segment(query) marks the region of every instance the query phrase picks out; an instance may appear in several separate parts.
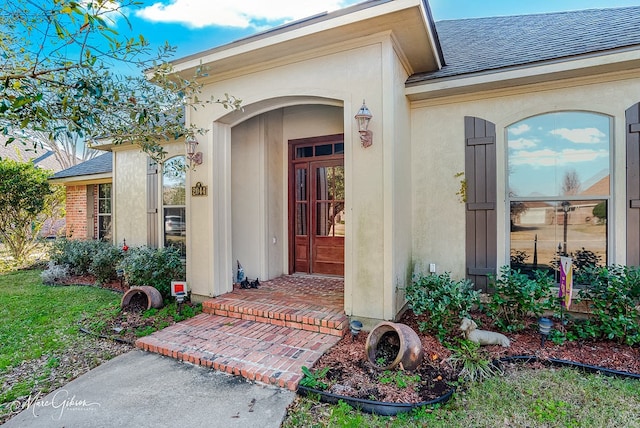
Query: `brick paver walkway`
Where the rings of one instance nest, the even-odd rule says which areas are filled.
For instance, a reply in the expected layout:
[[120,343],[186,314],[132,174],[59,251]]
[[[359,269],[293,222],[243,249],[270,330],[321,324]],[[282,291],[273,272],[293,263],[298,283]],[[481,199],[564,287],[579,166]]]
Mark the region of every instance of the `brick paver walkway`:
[[258,289],[236,289],[232,292],[204,302],[203,307],[204,313],[138,340],[136,344],[139,348],[244,377],[248,379],[276,385],[295,390],[302,376],[301,366],[311,367],[320,356],[339,341],[349,322],[343,311],[343,279],[302,276],[286,276],[262,283]]

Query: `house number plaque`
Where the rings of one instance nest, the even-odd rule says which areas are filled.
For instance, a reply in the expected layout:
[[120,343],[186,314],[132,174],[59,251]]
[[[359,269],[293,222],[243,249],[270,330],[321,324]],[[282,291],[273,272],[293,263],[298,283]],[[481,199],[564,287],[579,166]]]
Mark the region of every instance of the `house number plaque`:
[[201,182],[197,182],[195,186],[192,186],[192,196],[207,196],[207,186],[203,185],[202,184]]

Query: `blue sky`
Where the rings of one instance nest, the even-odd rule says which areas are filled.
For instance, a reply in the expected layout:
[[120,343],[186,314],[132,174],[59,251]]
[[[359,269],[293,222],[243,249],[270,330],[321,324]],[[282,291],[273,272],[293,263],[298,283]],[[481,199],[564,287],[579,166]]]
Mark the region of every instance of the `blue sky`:
[[508,139],[509,179],[510,192],[515,196],[545,196],[550,197],[562,195],[562,185],[565,174],[572,171],[577,173],[581,186],[580,191],[584,191],[601,179],[609,174],[610,153],[610,121],[607,116],[584,112],[557,112],[526,119],[512,125],[507,130]]
[[[135,35],[142,34],[156,47],[167,41],[178,48],[176,58],[188,55],[224,44],[286,22],[310,16],[324,11],[337,9],[361,2],[359,0],[142,0],[142,8],[130,11],[128,15]],[[538,0],[528,1],[506,0],[431,0],[429,3],[435,20],[538,13],[595,8],[616,7],[640,5],[640,0]],[[118,30],[123,33],[128,32],[123,24],[118,23]]]

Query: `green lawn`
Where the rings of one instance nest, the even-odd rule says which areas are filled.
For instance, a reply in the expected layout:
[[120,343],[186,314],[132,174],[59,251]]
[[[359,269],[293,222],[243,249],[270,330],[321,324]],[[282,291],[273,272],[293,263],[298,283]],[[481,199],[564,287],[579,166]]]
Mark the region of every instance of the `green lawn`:
[[97,288],[82,286],[56,287],[43,286],[40,279],[40,271],[31,270],[16,272],[0,275],[0,342],[2,346],[0,353],[0,374],[26,360],[39,358],[43,355],[72,346],[79,336],[78,323],[83,316],[89,316],[105,308],[118,306],[121,296],[114,292]]
[[301,427],[412,427],[416,426],[449,428],[488,427],[622,427],[629,428],[640,427],[640,381],[584,374],[572,369],[551,369],[533,370],[525,368],[508,373],[503,377],[495,377],[480,383],[473,384],[469,389],[457,392],[449,403],[437,408],[422,408],[416,411],[396,417],[378,417],[360,413],[343,403],[336,405],[326,405],[309,398],[299,399],[289,413],[283,425],[284,428]]
[[39,270],[32,270],[0,274],[0,385],[4,385],[0,393],[0,425],[10,417],[28,397],[47,392],[60,386],[85,371],[116,355],[117,351],[99,344],[96,339],[80,333],[78,324],[81,319],[88,323],[106,313],[117,313],[121,295],[112,291],[86,286],[53,287],[42,285]]

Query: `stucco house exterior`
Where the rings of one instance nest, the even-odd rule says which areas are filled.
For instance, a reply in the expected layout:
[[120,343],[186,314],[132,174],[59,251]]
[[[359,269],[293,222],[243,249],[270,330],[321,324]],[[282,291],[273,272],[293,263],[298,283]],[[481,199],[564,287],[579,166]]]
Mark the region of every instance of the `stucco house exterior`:
[[[248,277],[265,280],[284,275],[328,275],[344,277],[344,313],[362,320],[394,320],[405,305],[404,291],[414,272],[450,272],[454,278],[469,278],[486,291],[488,274],[509,263],[514,252],[521,251],[526,263],[548,264],[561,250],[570,254],[583,248],[599,256],[602,263],[640,265],[640,26],[640,7],[434,22],[426,0],[372,0],[338,11],[299,21],[173,62],[176,72],[190,77],[200,65],[208,67],[203,97],[231,94],[243,101],[243,111],[230,112],[218,104],[188,112],[187,121],[209,132],[197,137],[203,161],[179,176],[164,174],[164,166],[152,164],[138,148],[113,145],[113,240],[131,245],[179,245],[186,255],[187,279],[194,299],[204,299],[231,291],[239,259]],[[371,144],[363,144],[355,117],[364,102],[372,115],[369,125]],[[183,143],[167,144],[168,162],[189,164]],[[596,205],[602,218],[592,219]]]

